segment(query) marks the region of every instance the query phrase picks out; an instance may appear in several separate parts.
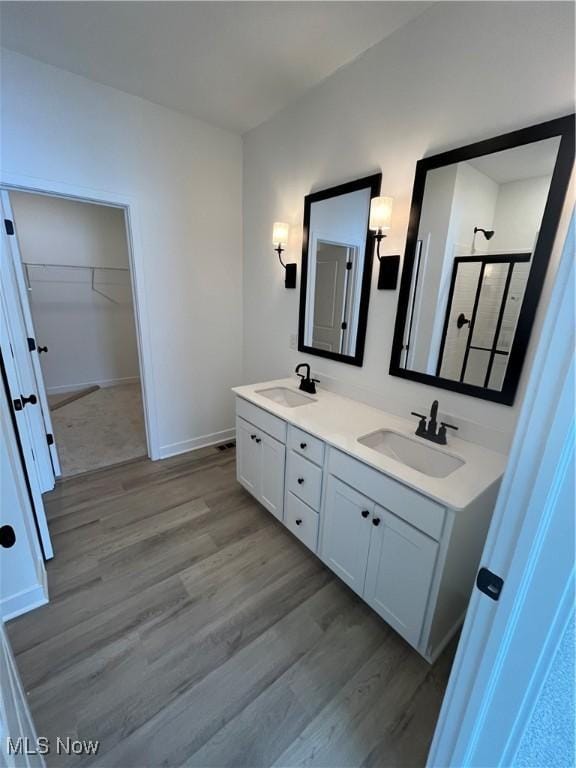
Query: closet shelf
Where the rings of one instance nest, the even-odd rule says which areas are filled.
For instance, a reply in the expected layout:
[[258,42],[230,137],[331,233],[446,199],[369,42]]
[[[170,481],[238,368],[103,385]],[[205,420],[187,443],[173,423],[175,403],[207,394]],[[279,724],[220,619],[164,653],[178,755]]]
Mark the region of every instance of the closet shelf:
[[[114,304],[119,304],[120,302],[99,289],[96,282],[95,276],[97,271],[109,271],[130,273],[129,267],[107,267],[92,265],[77,265],[67,264],[28,262],[22,262],[25,270],[27,290],[31,293],[32,289],[29,268],[58,269],[89,270],[91,274],[90,281],[91,290]],[[69,282],[67,281],[54,279],[52,280],[46,280],[41,282],[58,283]],[[99,283],[100,286],[106,283]]]

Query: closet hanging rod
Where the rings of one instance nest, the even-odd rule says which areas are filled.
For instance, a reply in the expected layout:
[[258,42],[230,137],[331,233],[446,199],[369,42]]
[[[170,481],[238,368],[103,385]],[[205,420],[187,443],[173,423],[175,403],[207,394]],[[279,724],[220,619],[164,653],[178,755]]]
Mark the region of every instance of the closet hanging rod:
[[[96,270],[129,272],[129,267],[103,267],[88,265],[76,265],[48,264],[29,262],[23,262],[27,289],[31,294],[32,290],[30,276],[28,271],[30,267],[35,267],[44,268],[53,267],[61,269],[87,269],[91,271],[91,290],[114,304],[121,304],[119,302],[107,294],[97,288],[95,282],[95,274]],[[52,280],[47,282],[61,282]]]
[[111,270],[116,271],[129,271],[129,267],[112,267],[92,265],[59,264],[52,263],[23,262],[24,266],[29,267],[53,268],[78,269],[102,270],[109,271]]

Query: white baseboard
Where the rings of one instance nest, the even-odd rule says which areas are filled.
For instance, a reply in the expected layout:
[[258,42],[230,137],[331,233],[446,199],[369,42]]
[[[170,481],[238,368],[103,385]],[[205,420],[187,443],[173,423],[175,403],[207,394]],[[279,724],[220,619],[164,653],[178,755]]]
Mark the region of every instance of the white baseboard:
[[48,603],[48,594],[44,584],[40,584],[30,589],[0,600],[0,616],[5,622],[34,609]]
[[47,394],[56,394],[72,392],[92,386],[97,386],[104,388],[125,384],[138,383],[140,380],[138,376],[134,377],[129,377],[114,379],[88,381],[84,382],[48,387],[46,388]]
[[230,441],[235,439],[235,429],[232,428],[183,441],[166,445],[160,447],[159,458],[162,459],[188,452],[220,443]]

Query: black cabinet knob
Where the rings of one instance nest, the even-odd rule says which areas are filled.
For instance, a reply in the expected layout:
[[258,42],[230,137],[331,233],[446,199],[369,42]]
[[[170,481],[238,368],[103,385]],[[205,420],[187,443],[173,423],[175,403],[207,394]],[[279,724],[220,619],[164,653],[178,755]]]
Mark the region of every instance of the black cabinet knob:
[[302,520],[300,519],[296,519],[295,522],[297,526],[300,526],[302,524]]
[[0,526],[0,546],[4,548],[10,548],[15,544],[16,538],[14,530],[12,526],[8,525]]
[[361,514],[363,518],[367,518],[368,517],[370,513],[369,510],[365,510],[367,509],[363,510],[362,510]]
[[380,518],[374,517],[376,518],[373,518],[372,522],[374,526],[378,526],[379,525],[381,521]]
[[256,434],[251,434],[250,437],[253,440],[257,439],[256,438]]
[[300,447],[302,450],[306,449],[307,445],[307,443],[306,442],[302,442],[300,443]]
[[23,407],[24,407],[28,404],[35,405],[37,404],[37,397],[33,394],[32,394],[28,396],[21,395],[20,398]]
[[38,345],[37,350],[39,354],[44,352],[45,353],[49,352],[48,351],[48,347],[46,346],[39,346]]
[[257,444],[261,443],[261,438],[256,437],[255,441]]
[[298,484],[301,485],[304,483],[304,478],[300,477],[297,480]]

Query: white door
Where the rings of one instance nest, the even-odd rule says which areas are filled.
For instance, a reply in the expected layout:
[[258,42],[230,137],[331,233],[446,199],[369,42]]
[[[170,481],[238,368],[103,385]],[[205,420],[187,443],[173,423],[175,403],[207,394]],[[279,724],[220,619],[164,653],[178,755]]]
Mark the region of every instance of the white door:
[[53,472],[57,476],[61,475],[60,463],[54,438],[54,434],[42,371],[40,364],[38,347],[42,345],[36,334],[31,311],[27,286],[17,236],[16,225],[10,203],[8,192],[0,189],[0,199],[6,237],[7,252],[12,264],[18,292],[27,340],[30,340],[28,350],[34,376],[36,390],[39,401],[44,428],[44,433],[48,436],[49,444],[49,450]]
[[283,515],[284,481],[285,465],[285,446],[281,443],[264,433],[259,433],[258,438],[262,440],[258,445],[261,452],[261,481],[259,501],[278,519],[282,521]]
[[258,433],[254,427],[239,417],[237,420],[237,480],[253,495],[258,498],[260,492],[261,464],[261,452],[257,443]]
[[414,645],[418,644],[429,594],[436,558],[438,543],[381,507],[376,506],[374,514],[364,598],[376,611],[407,640]]
[[372,527],[372,517],[375,506],[373,502],[332,476],[329,475],[322,533],[321,556],[325,563],[349,586],[360,595],[363,594]]
[[50,454],[47,435],[43,418],[34,370],[32,362],[15,273],[8,245],[8,236],[2,232],[2,252],[0,256],[0,278],[2,286],[2,292],[6,315],[7,333],[10,340],[10,347],[14,362],[19,391],[12,390],[12,400],[21,399],[36,460],[28,468],[29,473],[36,472],[40,489],[43,492],[54,489],[55,477]]
[[344,331],[343,324],[346,318],[346,300],[347,296],[349,248],[343,245],[316,240],[316,268],[313,325],[312,346],[321,349],[337,353],[342,352]]
[[[6,305],[4,299],[4,282],[0,291],[0,351],[2,363],[3,383],[7,390],[6,395],[11,402],[14,419],[20,442],[32,499],[37,526],[45,558],[49,559],[53,557],[53,552],[42,497],[42,491],[39,479],[40,474],[36,468],[36,455],[34,449],[34,434],[29,421],[28,411],[35,406],[29,403],[22,407],[22,388],[18,375],[16,360],[10,335],[10,330]],[[17,408],[13,408],[15,400]]]
[[32,753],[36,747],[37,739],[34,726],[3,623],[0,620],[0,679],[2,683],[0,687],[0,764],[9,768],[39,768],[45,765],[43,758],[36,754],[26,754],[27,751]]

